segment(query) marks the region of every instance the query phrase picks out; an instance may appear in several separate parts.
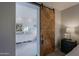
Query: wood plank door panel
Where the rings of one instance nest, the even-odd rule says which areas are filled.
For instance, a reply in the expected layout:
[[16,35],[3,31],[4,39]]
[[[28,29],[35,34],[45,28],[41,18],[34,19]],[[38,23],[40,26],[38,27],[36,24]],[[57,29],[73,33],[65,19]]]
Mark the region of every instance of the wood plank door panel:
[[42,56],[45,55],[46,55],[53,52],[55,48],[55,40],[54,42],[55,36],[55,15],[54,10],[52,10],[44,6],[41,6],[41,27],[40,25],[41,29],[41,52],[40,52]]

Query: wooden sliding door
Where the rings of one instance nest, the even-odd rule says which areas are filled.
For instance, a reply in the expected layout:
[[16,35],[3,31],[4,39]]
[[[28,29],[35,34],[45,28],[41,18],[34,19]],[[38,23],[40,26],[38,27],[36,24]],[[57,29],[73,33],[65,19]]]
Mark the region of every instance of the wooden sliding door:
[[55,48],[55,16],[54,9],[50,9],[44,6],[41,6],[41,23],[40,21],[41,25],[40,28],[41,26],[41,34],[40,32],[41,36],[41,51],[40,52],[42,56],[45,55],[46,55],[53,52]]

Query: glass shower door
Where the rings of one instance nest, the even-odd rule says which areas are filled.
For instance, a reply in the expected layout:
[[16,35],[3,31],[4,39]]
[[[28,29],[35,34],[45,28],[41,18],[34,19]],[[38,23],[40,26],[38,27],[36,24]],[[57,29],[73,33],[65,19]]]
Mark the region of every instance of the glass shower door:
[[40,52],[39,48],[40,50],[40,47],[39,40],[40,42],[39,37],[39,9],[40,11],[39,6],[35,5],[31,3],[27,3],[23,2],[20,3],[19,1],[17,4],[16,2],[16,55],[19,56],[33,56],[41,54],[38,52]]

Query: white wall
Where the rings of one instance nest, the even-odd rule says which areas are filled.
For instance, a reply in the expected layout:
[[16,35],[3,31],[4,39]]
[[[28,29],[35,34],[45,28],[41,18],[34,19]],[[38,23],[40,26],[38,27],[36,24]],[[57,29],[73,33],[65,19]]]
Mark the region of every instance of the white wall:
[[61,27],[61,12],[59,10],[55,9],[55,46],[56,48],[60,48],[60,43],[61,35],[60,31]]
[[[79,5],[75,5],[77,6],[74,6],[63,11],[62,12],[62,28],[65,33],[65,31],[66,27],[70,27],[74,28],[74,32],[70,34],[72,35],[71,39],[76,40],[77,40],[79,44],[79,9]],[[61,34],[63,35],[63,33]],[[72,29],[71,30],[72,32]],[[62,37],[63,37],[64,36],[62,36]]]
[[4,2],[0,2],[0,55],[4,56],[5,55],[15,55],[15,3],[12,3],[8,2],[10,3],[6,2],[8,3]]

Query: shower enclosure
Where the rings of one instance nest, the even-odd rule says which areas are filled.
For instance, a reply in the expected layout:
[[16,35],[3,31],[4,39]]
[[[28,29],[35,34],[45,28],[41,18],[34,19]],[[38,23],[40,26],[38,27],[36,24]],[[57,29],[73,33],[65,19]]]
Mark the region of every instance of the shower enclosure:
[[39,23],[40,15],[40,7],[34,3],[29,3],[21,2],[17,2],[16,5],[16,56],[36,56],[40,55],[40,31],[39,33],[40,29],[39,25],[40,21]]

